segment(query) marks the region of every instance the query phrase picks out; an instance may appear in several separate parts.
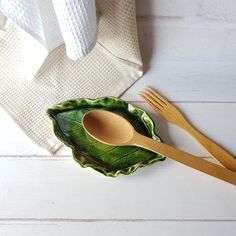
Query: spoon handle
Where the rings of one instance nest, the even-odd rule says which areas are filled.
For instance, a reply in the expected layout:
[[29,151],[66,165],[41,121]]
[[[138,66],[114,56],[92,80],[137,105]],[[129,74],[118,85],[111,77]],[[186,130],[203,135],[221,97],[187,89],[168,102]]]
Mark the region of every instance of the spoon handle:
[[236,172],[236,159],[230,154],[226,151],[211,140],[205,136],[197,130],[193,128],[190,124],[187,123],[184,128],[187,131],[194,137],[195,137],[198,142],[205,148],[212,157],[224,166],[229,169],[235,172]]
[[169,145],[162,143],[156,141],[140,134],[135,134],[135,135],[132,141],[132,145],[138,146],[163,155],[176,161],[188,166],[192,168],[200,171],[212,176],[230,183],[234,185],[236,185],[236,172],[234,172],[230,170],[213,163],[212,163],[201,158],[188,153],[177,149]]

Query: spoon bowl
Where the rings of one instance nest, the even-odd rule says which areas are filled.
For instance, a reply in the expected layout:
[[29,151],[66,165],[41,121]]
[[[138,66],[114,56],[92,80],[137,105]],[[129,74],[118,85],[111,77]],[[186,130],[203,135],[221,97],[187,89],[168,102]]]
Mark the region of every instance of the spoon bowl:
[[121,116],[111,112],[103,110],[93,110],[88,112],[83,116],[82,121],[83,126],[90,136],[91,136],[97,140],[105,144],[117,146],[122,146],[127,145],[127,143],[131,141],[135,133],[135,131],[133,127],[126,119]]

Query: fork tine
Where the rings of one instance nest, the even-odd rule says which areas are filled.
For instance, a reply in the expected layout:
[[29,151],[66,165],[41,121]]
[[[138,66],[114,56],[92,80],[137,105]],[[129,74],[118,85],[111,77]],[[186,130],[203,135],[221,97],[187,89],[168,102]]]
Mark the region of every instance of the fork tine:
[[155,91],[149,87],[148,87],[144,89],[150,93],[150,97],[152,94],[153,99],[160,101],[165,105],[167,105],[170,103],[168,101]]
[[146,103],[147,103],[155,110],[159,113],[163,108],[164,107],[159,104],[160,103],[155,102],[152,98],[149,98],[151,97],[147,95],[143,92],[140,92],[139,94],[143,99]]
[[140,92],[151,102],[153,102],[151,103],[163,109],[164,107],[165,109],[165,105],[156,99],[154,99],[156,98],[152,96],[149,92],[144,90],[145,91]]
[[147,95],[145,96],[149,96],[148,97],[156,102],[164,108],[166,106],[165,102],[164,104],[162,100],[161,100],[151,92],[148,90],[144,90],[143,93]]

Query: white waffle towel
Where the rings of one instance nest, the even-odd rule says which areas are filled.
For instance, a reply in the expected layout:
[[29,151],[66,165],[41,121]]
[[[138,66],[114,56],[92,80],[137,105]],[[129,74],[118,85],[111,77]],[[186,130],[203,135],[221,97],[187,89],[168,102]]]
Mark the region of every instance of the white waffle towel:
[[[0,0],[0,10],[16,25],[20,28],[20,35],[22,46],[22,55],[24,71],[27,79],[32,79],[36,74],[50,52],[60,45],[65,43],[67,56],[73,60],[81,59],[89,53],[96,43],[97,29],[95,0]],[[34,55],[34,60],[32,60],[32,55]]]

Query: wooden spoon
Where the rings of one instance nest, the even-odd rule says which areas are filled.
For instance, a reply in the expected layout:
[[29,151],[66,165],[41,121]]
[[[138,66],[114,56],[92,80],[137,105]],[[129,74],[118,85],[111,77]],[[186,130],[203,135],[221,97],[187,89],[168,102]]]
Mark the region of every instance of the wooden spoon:
[[140,134],[135,131],[133,127],[126,119],[121,116],[111,112],[102,110],[92,110],[92,111],[85,113],[82,119],[82,123],[84,128],[90,136],[99,141],[106,144],[114,146],[138,146],[163,155],[188,166],[212,176],[230,183],[236,186],[236,173],[230,170],[224,168],[216,164],[207,161],[198,157],[177,149],[171,146],[159,142]]

